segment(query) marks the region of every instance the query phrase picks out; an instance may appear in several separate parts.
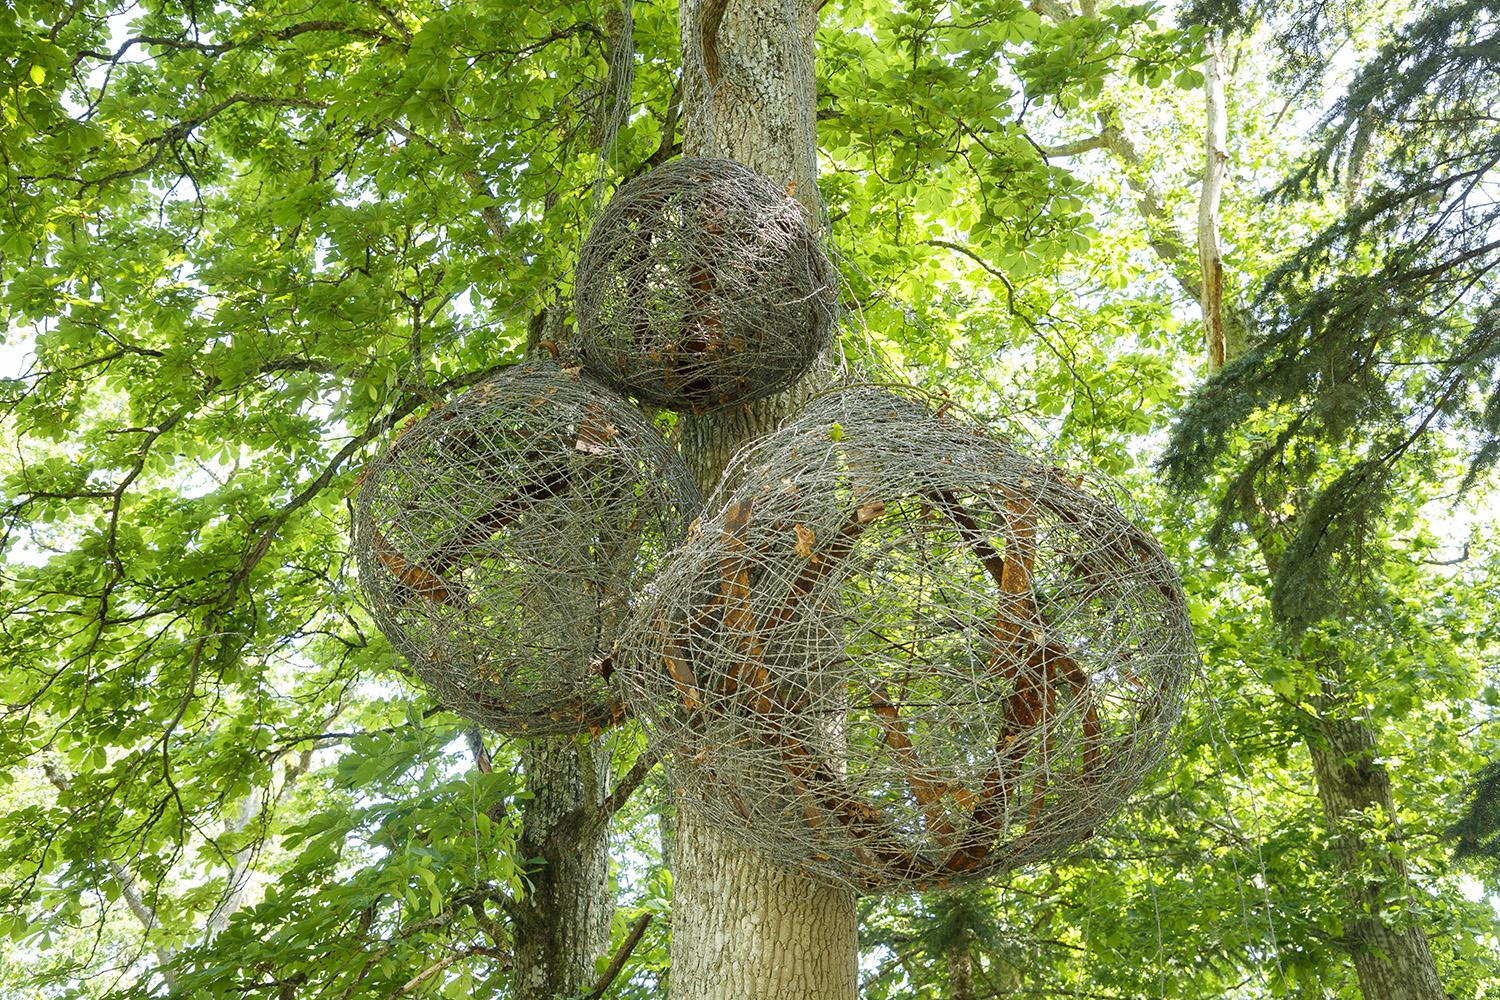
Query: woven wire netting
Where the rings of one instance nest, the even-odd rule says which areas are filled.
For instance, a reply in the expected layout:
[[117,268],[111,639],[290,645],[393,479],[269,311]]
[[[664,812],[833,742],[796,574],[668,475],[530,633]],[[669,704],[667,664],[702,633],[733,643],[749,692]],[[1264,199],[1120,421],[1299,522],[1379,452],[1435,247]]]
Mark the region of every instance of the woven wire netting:
[[835,273],[805,220],[801,205],[768,179],[731,160],[692,157],[671,161],[623,185],[598,219],[583,246],[575,273],[576,347],[590,373],[612,387],[659,406],[699,412],[763,398],[786,388],[811,366],[831,337],[837,310]]
[[916,401],[875,388],[854,388],[816,399],[796,420],[741,452],[709,509],[649,588],[622,643],[622,696],[669,754],[669,776],[686,805],[780,862],[865,894],[941,887],[1054,857],[1089,835],[1163,757],[1197,653],[1178,577],[1153,539],[1121,513],[1117,488],[1077,478]]
[[410,425],[365,472],[354,509],[354,545],[363,591],[378,626],[447,708],[502,732],[541,735],[598,730],[622,716],[594,664],[610,649],[642,584],[651,577],[700,505],[696,487],[683,462],[635,407],[586,377],[541,361],[512,367]]

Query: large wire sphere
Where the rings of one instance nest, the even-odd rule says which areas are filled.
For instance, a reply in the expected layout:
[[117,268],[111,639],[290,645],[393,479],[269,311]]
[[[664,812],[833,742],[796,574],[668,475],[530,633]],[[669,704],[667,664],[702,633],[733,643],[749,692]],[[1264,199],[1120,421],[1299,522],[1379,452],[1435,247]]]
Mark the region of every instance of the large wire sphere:
[[1153,538],[1120,512],[1117,488],[1079,479],[912,399],[859,387],[817,400],[795,421],[740,453],[702,519],[649,588],[621,645],[623,697],[669,754],[670,778],[686,806],[786,865],[862,893],[902,892],[955,884],[1057,856],[1111,816],[1165,753],[1197,652],[1178,576]]
[[649,403],[674,409],[701,412],[769,396],[788,387],[809,368],[830,339],[836,314],[836,276],[796,200],[766,178],[731,160],[693,157],[671,161],[621,186],[592,229],[580,253],[575,281],[576,345],[589,372],[605,383]]
[[528,735],[574,733],[606,727],[622,714],[594,666],[612,645],[635,596],[684,529],[700,502],[691,475],[649,422],[627,402],[586,377],[540,361],[507,369],[409,426],[364,473],[354,508],[354,544],[362,587],[376,624],[447,708],[500,731]]

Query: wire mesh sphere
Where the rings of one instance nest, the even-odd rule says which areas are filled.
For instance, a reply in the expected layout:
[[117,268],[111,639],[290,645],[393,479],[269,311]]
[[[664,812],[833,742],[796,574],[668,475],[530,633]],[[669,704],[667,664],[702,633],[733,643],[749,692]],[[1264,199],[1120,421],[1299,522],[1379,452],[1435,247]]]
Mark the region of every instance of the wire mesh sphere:
[[797,201],[766,178],[731,160],[683,157],[623,184],[593,227],[580,253],[574,295],[577,325],[575,346],[589,372],[605,383],[655,405],[698,412],[762,398],[785,389],[806,371],[829,341],[836,316],[836,278]]
[[861,387],[817,400],[792,423],[740,453],[709,508],[719,512],[695,524],[634,612],[620,655],[623,698],[670,754],[670,777],[686,805],[780,862],[862,893],[903,892],[959,883],[1057,856],[1110,816],[1165,753],[1197,653],[1178,577],[1152,536],[1131,523],[1100,484],[1089,484],[912,400]]
[[409,426],[364,473],[354,509],[354,543],[362,589],[378,626],[445,706],[468,718],[504,732],[538,735],[594,731],[620,719],[622,710],[593,666],[613,644],[632,601],[700,504],[690,473],[647,420],[630,404],[583,375],[530,361],[504,371]]

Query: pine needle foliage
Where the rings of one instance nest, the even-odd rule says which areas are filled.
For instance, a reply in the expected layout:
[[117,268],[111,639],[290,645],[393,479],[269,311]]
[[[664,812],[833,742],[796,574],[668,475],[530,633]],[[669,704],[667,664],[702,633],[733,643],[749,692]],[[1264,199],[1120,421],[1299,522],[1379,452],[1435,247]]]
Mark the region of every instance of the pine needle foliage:
[[1219,538],[1235,522],[1251,525],[1274,550],[1273,600],[1281,622],[1295,635],[1334,611],[1345,575],[1333,568],[1353,556],[1405,477],[1397,465],[1433,453],[1443,441],[1463,440],[1471,450],[1467,485],[1500,459],[1500,342],[1495,299],[1500,258],[1500,200],[1494,196],[1500,162],[1500,74],[1500,32],[1493,0],[1468,0],[1427,10],[1380,49],[1321,123],[1313,153],[1272,193],[1278,199],[1343,200],[1343,213],[1269,275],[1254,303],[1259,340],[1196,394],[1174,427],[1163,467],[1177,489],[1193,489],[1228,473],[1219,508]]
[[1465,815],[1448,830],[1455,843],[1454,853],[1457,858],[1488,858],[1500,862],[1500,759],[1487,764],[1475,778],[1471,790],[1471,796]]
[[1197,25],[1230,35],[1251,35],[1260,31],[1275,55],[1276,62],[1270,73],[1271,79],[1290,91],[1299,91],[1311,86],[1325,71],[1336,54],[1343,49],[1350,35],[1377,10],[1391,5],[1367,0],[1280,0],[1270,3],[1253,0],[1190,0],[1183,14],[1184,24]]

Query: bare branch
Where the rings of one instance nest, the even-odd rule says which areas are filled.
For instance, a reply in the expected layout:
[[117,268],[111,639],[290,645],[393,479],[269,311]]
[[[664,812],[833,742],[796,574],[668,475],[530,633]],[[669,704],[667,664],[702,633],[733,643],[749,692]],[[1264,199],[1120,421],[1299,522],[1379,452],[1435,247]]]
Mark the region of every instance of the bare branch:
[[605,817],[611,816],[619,810],[653,770],[659,759],[659,755],[654,751],[646,751],[641,754],[630,769],[620,780],[600,805],[600,812]]
[[629,957],[639,943],[654,915],[650,910],[643,913],[633,922],[625,939],[613,957],[593,989],[587,996],[587,1000],[601,1000],[610,985],[618,976]]
[[476,946],[456,951],[443,957],[415,975],[393,994],[393,998],[408,995],[418,988],[423,982],[457,962],[475,957],[484,956],[501,958],[509,960],[509,953],[489,946]]
[[1209,38],[1203,66],[1205,82],[1205,158],[1198,214],[1198,250],[1201,278],[1201,304],[1210,375],[1222,368],[1229,356],[1223,314],[1223,264],[1219,238],[1219,213],[1222,190],[1228,167],[1225,102],[1220,64],[1221,58],[1217,39]]
[[1097,149],[1108,148],[1109,142],[1103,134],[1093,136],[1055,145],[1037,147],[1045,157],[1064,157],[1077,155]]

